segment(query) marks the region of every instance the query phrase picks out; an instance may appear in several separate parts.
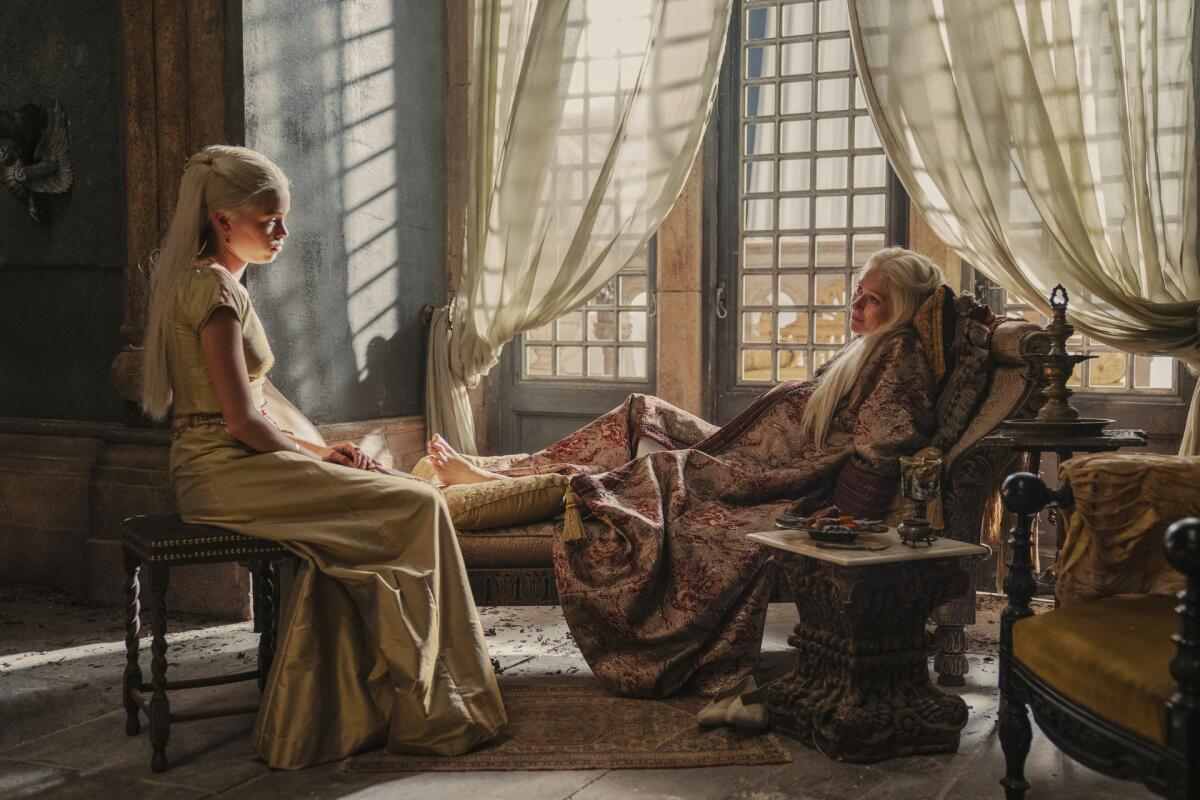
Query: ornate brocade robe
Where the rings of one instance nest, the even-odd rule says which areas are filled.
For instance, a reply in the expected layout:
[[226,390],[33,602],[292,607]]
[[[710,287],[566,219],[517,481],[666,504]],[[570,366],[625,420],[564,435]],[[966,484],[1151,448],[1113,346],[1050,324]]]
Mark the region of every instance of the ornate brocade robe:
[[[571,475],[571,488],[590,514],[583,540],[568,541],[556,534],[552,552],[560,600],[573,636],[595,674],[611,692],[648,697],[667,696],[686,686],[709,694],[741,678],[756,662],[774,576],[765,549],[745,539],[748,532],[773,528],[775,517],[794,506],[807,510],[835,500],[855,514],[881,514],[892,501],[899,473],[898,457],[925,447],[935,429],[933,376],[916,332],[907,326],[884,336],[833,419],[823,449],[800,436],[800,421],[816,381],[792,381],[777,385],[720,429],[657,398],[638,395],[581,430],[535,454],[491,467],[509,475],[562,471]],[[646,437],[669,449],[635,458],[638,439]]]

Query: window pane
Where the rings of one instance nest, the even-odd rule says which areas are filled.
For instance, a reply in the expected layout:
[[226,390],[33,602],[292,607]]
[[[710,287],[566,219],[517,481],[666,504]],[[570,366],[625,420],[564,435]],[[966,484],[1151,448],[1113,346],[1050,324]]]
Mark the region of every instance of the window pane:
[[856,234],[853,240],[853,257],[852,262],[855,267],[863,266],[872,254],[884,248],[885,239],[883,234]]
[[598,312],[588,312],[587,317],[587,337],[589,341],[612,341],[614,337],[613,311],[600,311]]
[[807,120],[791,120],[780,123],[780,152],[807,152],[811,147],[811,123]]
[[877,149],[882,146],[875,128],[871,119],[867,116],[860,116],[855,118],[855,147],[858,149]]
[[851,54],[850,39],[846,38],[830,39],[821,41],[819,45],[818,68],[820,72],[843,72],[850,69]]
[[524,335],[526,340],[535,341],[549,341],[553,339],[553,324],[547,324],[528,331]]
[[743,280],[743,295],[741,300],[742,306],[770,306],[774,299],[773,290],[774,279],[771,275],[763,276],[746,276]]
[[779,326],[778,339],[779,343],[806,344],[809,340],[808,326],[809,316],[807,312],[781,311],[778,315],[778,322]]
[[560,317],[557,321],[557,326],[556,337],[559,340],[572,341],[578,341],[582,339],[583,327],[582,312],[573,312]]
[[744,53],[745,77],[749,79],[775,77],[775,67],[776,49],[774,45],[762,47],[747,47]]
[[647,293],[648,277],[644,275],[620,276],[620,305],[647,305]]
[[613,377],[614,349],[607,347],[587,347],[588,371],[588,377]]
[[818,274],[814,279],[815,283],[814,294],[814,304],[826,306],[845,306],[847,302],[847,288],[848,279],[845,274],[825,275]]
[[857,227],[883,227],[885,223],[885,196],[881,193],[871,195],[859,195],[854,198],[854,215],[853,224]]
[[621,311],[619,317],[619,334],[621,342],[647,342],[647,335],[648,317],[646,312],[640,311]]
[[810,113],[812,106],[812,82],[806,80],[785,83],[781,85],[782,99],[781,113],[785,115]]
[[820,228],[843,228],[847,226],[847,198],[843,195],[823,196],[815,198],[815,227]]
[[779,228],[784,229],[807,228],[809,224],[809,199],[805,197],[786,197],[779,200],[780,213]]
[[1124,388],[1126,384],[1126,357],[1124,353],[1116,352],[1099,352],[1097,358],[1089,362],[1089,386],[1096,388]]
[[1161,389],[1174,389],[1175,366],[1173,357],[1152,356],[1134,355],[1134,388]]
[[753,123],[745,126],[745,153],[749,155],[774,153],[775,123]]
[[817,149],[825,151],[830,150],[845,150],[849,148],[848,132],[849,128],[849,120],[845,117],[837,117],[817,120]]
[[811,168],[809,159],[784,159],[779,162],[779,191],[802,191],[810,188],[810,172]]
[[759,84],[745,87],[745,108],[744,113],[746,117],[769,116],[775,114],[775,86],[771,84]]
[[814,338],[817,343],[843,343],[846,339],[846,320],[844,312],[821,312],[814,315]]
[[745,182],[744,191],[748,194],[770,192],[774,190],[774,172],[775,166],[773,161],[748,161],[745,165]]
[[744,226],[745,230],[769,230],[773,227],[774,201],[769,199],[744,200],[744,211],[745,215]]
[[779,265],[781,269],[807,268],[810,264],[809,251],[809,236],[781,236],[779,240]]
[[532,377],[544,377],[553,375],[553,362],[552,358],[553,348],[549,346],[526,346],[525,351],[525,374]]
[[559,347],[557,351],[557,371],[559,375],[579,377],[583,375],[582,363],[583,363],[583,347]]
[[854,184],[856,188],[884,187],[886,178],[886,158],[882,155],[859,155],[854,160]]
[[842,236],[821,235],[816,237],[815,249],[816,267],[837,267],[846,265],[846,238]]
[[802,2],[798,3],[785,4],[782,9],[783,22],[782,27],[782,35],[787,37],[811,34],[813,30],[813,20],[814,10],[812,2]]
[[773,38],[776,34],[776,9],[772,7],[750,9],[746,11],[746,16],[744,36],[745,40],[755,40],[767,38]]
[[647,375],[647,364],[646,349],[642,347],[620,347],[619,352],[619,377],[626,379],[645,379]]
[[809,305],[809,276],[805,274],[781,274],[779,278],[779,290],[777,298],[777,305],[782,307],[793,306],[799,306],[804,307]]
[[849,30],[849,20],[846,0],[821,0],[818,12],[820,33]]
[[743,256],[742,267],[749,270],[770,269],[774,266],[773,260],[774,240],[770,237],[747,237],[743,243]]
[[794,42],[781,45],[782,61],[781,74],[785,76],[796,75],[807,75],[812,73],[812,42]]
[[817,112],[846,110],[849,108],[849,96],[850,80],[846,78],[831,78],[818,81],[817,94]]
[[843,189],[847,187],[848,159],[844,157],[837,157],[833,158],[821,158],[816,160],[816,190]]
[[773,380],[772,359],[772,351],[765,349],[758,349],[754,350],[743,350],[742,356],[741,381],[769,381]]
[[779,361],[778,380],[782,381],[789,380],[806,380],[809,376],[806,351],[800,350],[789,350],[779,351]]
[[768,344],[772,342],[773,313],[768,312],[749,312],[743,314],[742,342],[750,344],[761,343]]

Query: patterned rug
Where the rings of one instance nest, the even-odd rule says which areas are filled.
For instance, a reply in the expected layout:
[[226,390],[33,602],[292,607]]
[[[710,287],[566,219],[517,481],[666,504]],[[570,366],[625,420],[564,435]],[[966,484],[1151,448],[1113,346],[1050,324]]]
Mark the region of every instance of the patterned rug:
[[700,728],[694,716],[706,701],[696,696],[663,700],[642,700],[614,697],[591,681],[576,685],[503,685],[502,690],[510,724],[495,740],[468,754],[456,757],[442,757],[395,754],[382,750],[351,757],[343,762],[342,769],[347,772],[625,769],[630,768],[667,768],[788,763],[792,757],[773,734],[724,728]]

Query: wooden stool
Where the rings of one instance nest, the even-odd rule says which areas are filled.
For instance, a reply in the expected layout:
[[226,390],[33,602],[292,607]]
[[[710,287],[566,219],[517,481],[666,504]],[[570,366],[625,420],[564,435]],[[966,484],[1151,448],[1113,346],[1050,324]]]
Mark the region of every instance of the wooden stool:
[[[170,723],[255,712],[258,704],[244,704],[172,714],[166,691],[218,685],[256,679],[261,692],[273,661],[279,608],[274,559],[296,557],[277,543],[241,535],[216,527],[183,523],[178,516],[134,516],[122,522],[121,533],[127,582],[126,635],[127,661],[123,677],[123,703],[126,710],[126,734],[133,737],[140,732],[139,710],[149,718],[153,773],[166,771],[168,764],[165,753]],[[260,633],[257,669],[219,677],[167,681],[166,599],[171,567],[237,561],[250,570],[252,578],[255,631]],[[151,682],[145,684],[139,662],[140,605],[141,601],[139,572],[147,579],[152,636]],[[151,690],[152,694],[148,702],[143,692]]]

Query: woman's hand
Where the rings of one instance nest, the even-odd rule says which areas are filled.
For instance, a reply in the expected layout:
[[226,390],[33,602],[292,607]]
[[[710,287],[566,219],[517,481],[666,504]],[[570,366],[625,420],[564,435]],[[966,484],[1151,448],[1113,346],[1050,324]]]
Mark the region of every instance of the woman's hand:
[[321,460],[357,469],[372,470],[380,466],[376,461],[361,451],[357,446],[350,442],[340,442],[329,446],[321,455]]

